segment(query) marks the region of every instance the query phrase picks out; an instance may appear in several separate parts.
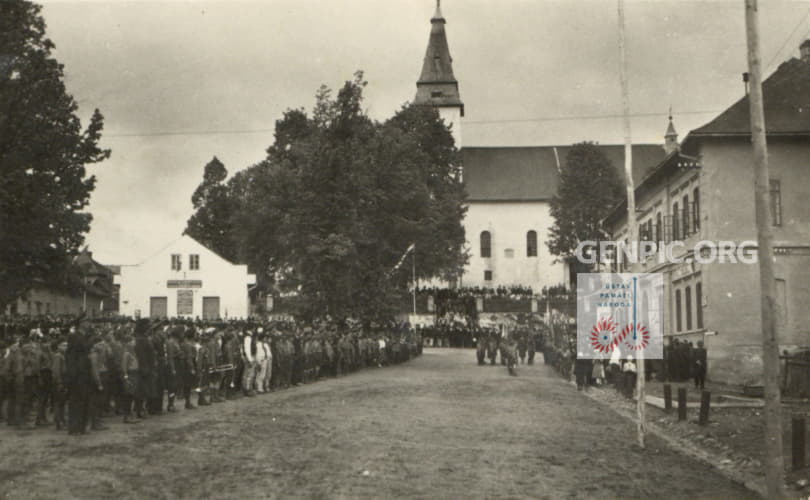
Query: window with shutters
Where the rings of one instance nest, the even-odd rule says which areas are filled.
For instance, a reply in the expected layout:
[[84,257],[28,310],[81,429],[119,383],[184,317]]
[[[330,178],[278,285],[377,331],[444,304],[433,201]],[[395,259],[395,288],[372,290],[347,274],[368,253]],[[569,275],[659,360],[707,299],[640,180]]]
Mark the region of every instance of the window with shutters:
[[685,303],[686,323],[686,327],[687,331],[692,331],[692,300],[691,287],[686,286],[685,291]]
[[655,241],[660,242],[664,240],[662,232],[663,228],[662,217],[662,213],[658,212],[656,216],[655,237]]
[[681,291],[677,289],[675,293],[676,311],[676,332],[682,332],[682,310]]
[[695,233],[700,229],[700,199],[699,188],[695,187],[692,195],[693,199],[692,206],[692,224]]
[[680,214],[679,205],[677,202],[673,204],[672,211],[672,227],[671,240],[676,241],[680,240],[681,231],[680,230],[679,218]]
[[695,284],[695,298],[696,318],[697,328],[701,330],[704,326],[703,321],[703,310],[702,285],[701,281]]
[[772,223],[773,226],[782,226],[782,214],[781,191],[781,185],[779,180],[770,179],[770,203]]
[[690,229],[689,204],[689,199],[688,195],[684,195],[682,201],[682,213],[681,217],[682,233],[682,239],[686,239],[690,234]]

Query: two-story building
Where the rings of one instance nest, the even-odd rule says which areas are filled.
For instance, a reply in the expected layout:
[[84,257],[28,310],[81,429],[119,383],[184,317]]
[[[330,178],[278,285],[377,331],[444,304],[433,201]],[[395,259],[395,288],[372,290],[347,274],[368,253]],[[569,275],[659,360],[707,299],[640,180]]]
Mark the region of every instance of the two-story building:
[[[639,239],[683,243],[683,247],[674,247],[673,257],[684,262],[662,262],[654,255],[637,271],[664,273],[665,283],[664,335],[696,342],[702,339],[708,350],[709,379],[736,384],[760,384],[762,369],[762,334],[759,277],[759,267],[751,257],[733,262],[713,258],[710,247],[697,244],[702,241],[736,248],[744,242],[756,241],[753,158],[750,133],[749,100],[747,94],[706,125],[690,132],[679,146],[671,123],[667,141],[668,155],[645,176],[636,180],[636,204]],[[801,58],[784,62],[763,84],[766,130],[769,151],[771,224],[774,232],[776,284],[780,349],[810,348],[810,203],[810,186],[807,163],[810,156],[810,40],[801,46]],[[604,222],[618,241],[627,240],[626,207],[623,203]],[[756,244],[749,248],[750,255],[756,256]]]
[[119,287],[120,313],[127,316],[180,317],[209,319],[226,318],[246,318],[250,315],[248,287],[255,284],[255,275],[248,274],[247,266],[234,264],[216,254],[189,236],[184,235],[139,264],[120,267],[120,274],[115,276],[115,282]]

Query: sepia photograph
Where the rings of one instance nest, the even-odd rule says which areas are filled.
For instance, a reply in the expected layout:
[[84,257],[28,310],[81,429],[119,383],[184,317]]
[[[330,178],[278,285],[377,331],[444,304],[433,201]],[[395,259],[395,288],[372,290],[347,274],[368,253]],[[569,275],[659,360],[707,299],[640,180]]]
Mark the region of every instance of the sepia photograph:
[[810,499],[810,0],[0,0],[0,499],[10,499],[642,499]]

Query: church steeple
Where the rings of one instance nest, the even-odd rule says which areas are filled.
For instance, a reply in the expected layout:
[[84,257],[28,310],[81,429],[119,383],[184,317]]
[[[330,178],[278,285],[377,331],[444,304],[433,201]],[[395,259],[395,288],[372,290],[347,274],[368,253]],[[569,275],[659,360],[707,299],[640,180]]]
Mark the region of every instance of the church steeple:
[[446,21],[441,12],[440,0],[437,0],[436,10],[431,20],[431,29],[429,41],[424,60],[421,74],[417,83],[417,91],[414,103],[419,104],[427,104],[442,108],[458,108],[462,117],[464,113],[464,105],[460,98],[458,87],[458,82],[453,74],[452,63],[445,31]]
[[667,130],[665,134],[665,139],[664,148],[666,153],[669,154],[679,149],[678,140],[678,135],[674,127],[672,113],[670,108],[669,118],[669,122]]

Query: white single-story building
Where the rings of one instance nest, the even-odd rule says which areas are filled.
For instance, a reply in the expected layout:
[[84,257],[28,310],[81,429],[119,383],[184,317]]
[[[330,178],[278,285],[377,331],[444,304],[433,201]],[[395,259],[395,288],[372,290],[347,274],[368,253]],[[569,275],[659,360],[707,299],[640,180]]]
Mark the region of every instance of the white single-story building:
[[216,254],[189,236],[184,235],[137,265],[121,266],[121,274],[115,277],[115,283],[120,285],[120,314],[137,317],[180,317],[209,319],[224,318],[248,318],[250,309],[249,304],[248,287],[256,283],[255,275],[248,274],[247,266],[234,264]]

